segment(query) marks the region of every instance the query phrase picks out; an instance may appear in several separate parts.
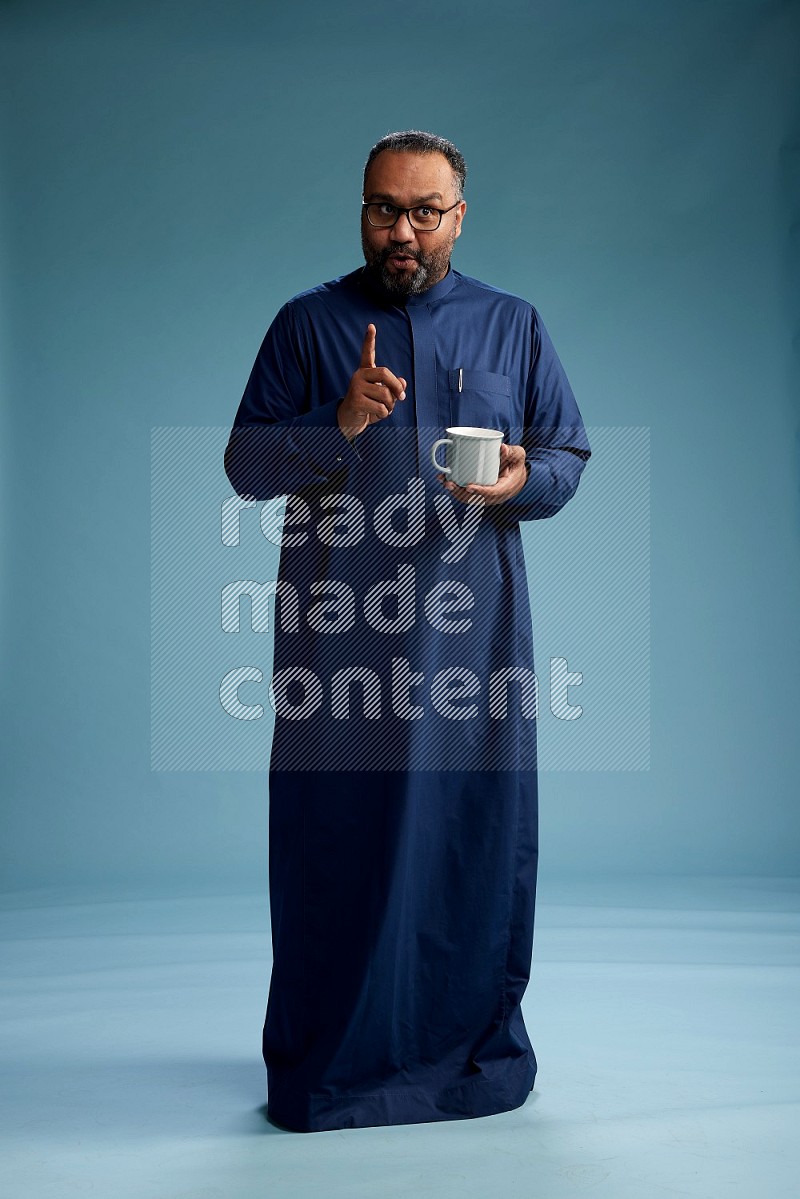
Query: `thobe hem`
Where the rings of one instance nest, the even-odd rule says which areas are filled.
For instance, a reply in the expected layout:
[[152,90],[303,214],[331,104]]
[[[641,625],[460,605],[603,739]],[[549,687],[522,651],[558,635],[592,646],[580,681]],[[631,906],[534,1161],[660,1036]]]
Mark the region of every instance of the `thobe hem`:
[[317,1132],[479,1118],[515,1110],[524,1104],[534,1086],[537,1068],[528,1054],[510,1062],[506,1059],[498,1063],[503,1075],[494,1077],[485,1072],[436,1091],[420,1086],[385,1086],[373,1092],[338,1097],[310,1094],[303,1103],[295,1100],[284,1104],[278,1095],[268,1096],[267,1115],[272,1122],[288,1131],[301,1132]]

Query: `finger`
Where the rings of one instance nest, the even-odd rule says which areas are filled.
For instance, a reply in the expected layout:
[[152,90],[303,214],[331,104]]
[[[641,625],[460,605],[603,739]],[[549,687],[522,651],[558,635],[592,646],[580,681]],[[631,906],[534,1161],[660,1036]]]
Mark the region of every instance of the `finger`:
[[368,368],[375,366],[376,328],[374,324],[370,323],[367,328],[361,352],[361,367]]
[[379,384],[365,384],[362,390],[362,396],[373,401],[384,405],[391,411],[393,408],[397,398],[388,387],[383,387]]
[[362,410],[369,416],[370,420],[386,419],[391,413],[392,409],[386,401],[380,402],[370,399],[364,398]]
[[509,479],[517,475],[520,469],[524,467],[526,459],[526,450],[521,446],[507,445],[501,442],[500,451],[500,460],[498,476],[501,482]]
[[512,454],[512,459],[508,460],[502,468],[497,483],[490,485],[468,484],[466,490],[471,494],[482,497],[487,504],[499,504],[512,497],[521,489],[520,483],[516,481],[517,471],[512,469],[517,459]]
[[526,458],[526,451],[524,446],[518,445],[513,445],[501,442],[500,448],[501,456],[501,460],[509,462],[524,462]]
[[470,483],[465,486],[470,490],[489,498],[493,498],[499,495],[504,496],[514,490],[515,483],[514,478],[517,472],[509,469],[511,463],[506,463],[505,467],[501,466],[497,481],[493,484],[486,484]]
[[447,490],[457,499],[462,503],[469,504],[483,502],[483,497],[472,493],[470,489],[461,486],[447,480],[444,485]]
[[464,489],[466,493],[483,497],[485,499],[492,499],[498,495],[498,484],[490,485],[468,484]]
[[361,374],[362,378],[368,383],[375,384],[382,384],[390,390],[399,398],[405,391],[405,381],[395,376],[388,368],[382,367],[375,367],[370,369],[366,368],[362,368]]
[[486,496],[493,496],[510,492],[514,489],[514,477],[518,472],[509,472],[507,463],[505,470],[502,467],[496,483],[492,484],[485,484],[471,483],[464,486]]

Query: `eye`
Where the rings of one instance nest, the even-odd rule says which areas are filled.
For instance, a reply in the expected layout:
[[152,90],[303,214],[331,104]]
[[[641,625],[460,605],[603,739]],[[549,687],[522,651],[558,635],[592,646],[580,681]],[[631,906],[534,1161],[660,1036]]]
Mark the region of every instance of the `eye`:
[[436,211],[428,206],[422,206],[415,209],[416,214],[423,219],[428,219],[436,215]]
[[392,205],[386,202],[378,204],[377,206],[381,216],[391,217],[396,213],[397,209]]

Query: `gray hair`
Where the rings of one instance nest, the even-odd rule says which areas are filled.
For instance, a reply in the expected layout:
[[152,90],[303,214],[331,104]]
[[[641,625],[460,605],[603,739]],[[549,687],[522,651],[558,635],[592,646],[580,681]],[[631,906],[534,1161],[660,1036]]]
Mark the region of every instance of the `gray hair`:
[[366,188],[366,181],[369,168],[377,156],[384,151],[405,152],[420,154],[440,153],[446,158],[453,171],[457,200],[462,200],[466,176],[466,164],[463,156],[453,143],[438,135],[416,129],[389,133],[380,139],[370,150],[364,169],[363,187]]

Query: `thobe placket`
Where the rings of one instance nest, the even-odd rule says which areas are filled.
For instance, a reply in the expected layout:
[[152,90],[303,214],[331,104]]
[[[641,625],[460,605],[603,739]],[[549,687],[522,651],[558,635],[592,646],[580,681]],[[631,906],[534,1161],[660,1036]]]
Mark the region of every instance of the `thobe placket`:
[[428,482],[436,482],[436,471],[431,462],[429,444],[433,431],[443,424],[439,412],[437,390],[435,347],[432,316],[428,306],[424,304],[407,307],[407,314],[411,328],[413,350],[415,418],[417,460],[416,469],[417,476]]
[[437,470],[432,464],[430,450],[433,441],[444,435],[444,430],[451,422],[449,393],[440,394],[437,381],[435,333],[432,308],[438,297],[448,294],[454,282],[449,274],[423,296],[409,297],[406,302],[406,310],[411,329],[413,351],[415,411],[417,454],[417,476],[434,486],[437,482]]

